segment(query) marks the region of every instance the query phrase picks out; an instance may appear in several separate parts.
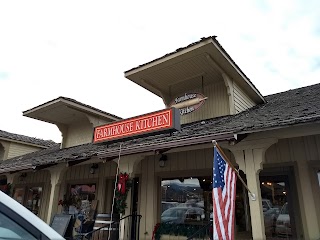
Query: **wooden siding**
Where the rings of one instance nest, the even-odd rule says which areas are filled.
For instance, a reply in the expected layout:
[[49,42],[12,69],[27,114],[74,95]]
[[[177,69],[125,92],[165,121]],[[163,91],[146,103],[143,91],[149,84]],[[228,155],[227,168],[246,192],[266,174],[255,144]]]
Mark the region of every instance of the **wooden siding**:
[[73,124],[68,126],[67,130],[64,134],[63,139],[63,145],[65,148],[79,145],[92,142],[93,130],[92,124],[86,119],[83,120],[75,123],[74,122]]
[[[201,107],[201,108],[192,113],[187,114],[181,117],[181,123],[183,124],[201,120],[230,114],[229,103],[229,98],[227,94],[227,90],[225,85],[224,85],[223,81],[218,82],[220,83],[215,83],[205,86],[202,91],[201,87],[190,89],[186,92],[198,92],[209,98],[205,102]],[[185,93],[181,93],[181,95],[183,94]]]
[[92,142],[93,134],[93,128],[91,123],[86,119],[75,123],[73,123],[67,127],[67,131],[64,133],[63,140],[63,145],[65,148],[83,144]]
[[12,142],[11,142],[9,146],[8,157],[8,159],[19,156],[33,152],[43,149],[41,148],[32,146],[18,143]]
[[[98,212],[104,212],[112,210],[108,204],[112,203],[113,189],[114,185],[113,184],[115,179],[116,171],[116,163],[112,162],[106,163],[100,163],[94,174],[90,174],[90,168],[91,164],[80,165],[71,167],[67,170],[63,179],[60,191],[60,199],[62,199],[64,194],[66,193],[69,185],[72,184],[77,184],[96,183],[96,200],[99,200],[98,207]],[[110,190],[109,188],[113,188]]]
[[1,142],[0,143],[0,161],[5,159],[4,155],[5,157],[5,154],[6,150],[4,146],[3,146]]
[[233,89],[234,101],[235,113],[238,113],[243,111],[256,105],[240,87],[234,82],[233,83]]
[[283,163],[299,161],[320,161],[320,135],[313,135],[311,136],[299,137],[287,139],[280,139],[279,142],[273,145],[267,150],[266,155],[266,163]]

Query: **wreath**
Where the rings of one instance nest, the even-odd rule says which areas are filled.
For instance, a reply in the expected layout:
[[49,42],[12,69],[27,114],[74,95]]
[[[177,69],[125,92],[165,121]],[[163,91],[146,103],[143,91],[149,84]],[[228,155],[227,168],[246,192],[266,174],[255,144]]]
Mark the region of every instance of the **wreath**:
[[123,214],[125,213],[125,209],[127,208],[127,204],[126,201],[128,193],[132,186],[132,182],[129,178],[129,175],[126,173],[120,173],[118,176],[117,182],[117,186],[115,192],[115,205],[118,212],[118,213]]

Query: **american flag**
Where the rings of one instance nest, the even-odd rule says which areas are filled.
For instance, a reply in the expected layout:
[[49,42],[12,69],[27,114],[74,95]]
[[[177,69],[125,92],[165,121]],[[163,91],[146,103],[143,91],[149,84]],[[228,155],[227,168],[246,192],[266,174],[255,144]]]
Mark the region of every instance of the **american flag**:
[[235,205],[236,183],[236,173],[235,171],[224,158],[217,147],[215,145],[214,150],[213,179],[213,239],[216,240],[234,240],[234,227]]

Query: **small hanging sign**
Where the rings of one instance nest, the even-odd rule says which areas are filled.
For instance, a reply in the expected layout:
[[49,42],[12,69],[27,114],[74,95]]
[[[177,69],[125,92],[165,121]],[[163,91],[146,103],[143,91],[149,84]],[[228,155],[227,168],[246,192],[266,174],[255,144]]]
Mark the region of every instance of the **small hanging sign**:
[[207,98],[203,95],[199,93],[185,93],[184,95],[177,97],[171,102],[170,107],[173,107],[179,109],[180,113],[180,115],[183,115],[191,113],[195,111],[201,107],[204,103]]

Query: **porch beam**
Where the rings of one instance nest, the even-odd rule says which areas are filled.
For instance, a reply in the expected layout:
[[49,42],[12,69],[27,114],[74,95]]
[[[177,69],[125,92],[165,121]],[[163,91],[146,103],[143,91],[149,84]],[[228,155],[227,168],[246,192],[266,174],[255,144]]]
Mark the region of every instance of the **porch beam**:
[[[119,161],[119,172],[125,172],[129,175],[130,179],[134,177],[134,169],[137,164],[145,157],[143,154],[136,154],[138,155],[133,155],[121,157]],[[125,240],[130,240],[131,234],[131,226],[128,225],[129,221],[122,221],[120,225],[120,238],[118,239]],[[131,188],[128,193],[126,201],[127,207],[125,210],[124,216],[127,216],[132,214],[132,199],[133,195],[132,190]],[[117,159],[113,160],[118,163]]]
[[66,166],[69,167],[79,164],[86,161],[90,160],[92,158],[84,158],[80,159],[67,161]]
[[40,165],[34,166],[31,168],[35,171],[38,171],[44,169],[57,165],[57,163],[50,163],[52,164]]
[[[297,181],[298,187],[300,194],[300,199],[303,201],[300,201],[300,208],[302,211],[303,225],[304,235],[304,239],[320,239],[320,235],[319,224],[317,216],[317,212],[315,211],[316,207],[316,202],[317,197],[312,189],[312,184],[311,177],[313,176],[310,168],[307,162],[300,159],[302,161],[297,161],[297,167],[299,176]],[[317,203],[320,201],[318,199]]]
[[244,141],[237,144],[233,146],[227,146],[230,151],[232,152],[239,167],[246,175],[248,188],[255,196],[255,198],[249,198],[249,203],[251,216],[252,238],[257,239],[266,240],[264,218],[263,212],[261,192],[259,174],[263,167],[263,164],[265,160],[265,152],[269,147],[277,142],[277,139],[262,139],[264,140],[254,142],[250,141]]
[[64,164],[60,164],[55,166],[48,169],[50,173],[51,177],[51,188],[48,207],[47,218],[47,224],[51,224],[50,223],[54,215],[57,211],[58,205],[58,201],[60,188],[63,176],[67,169]]

